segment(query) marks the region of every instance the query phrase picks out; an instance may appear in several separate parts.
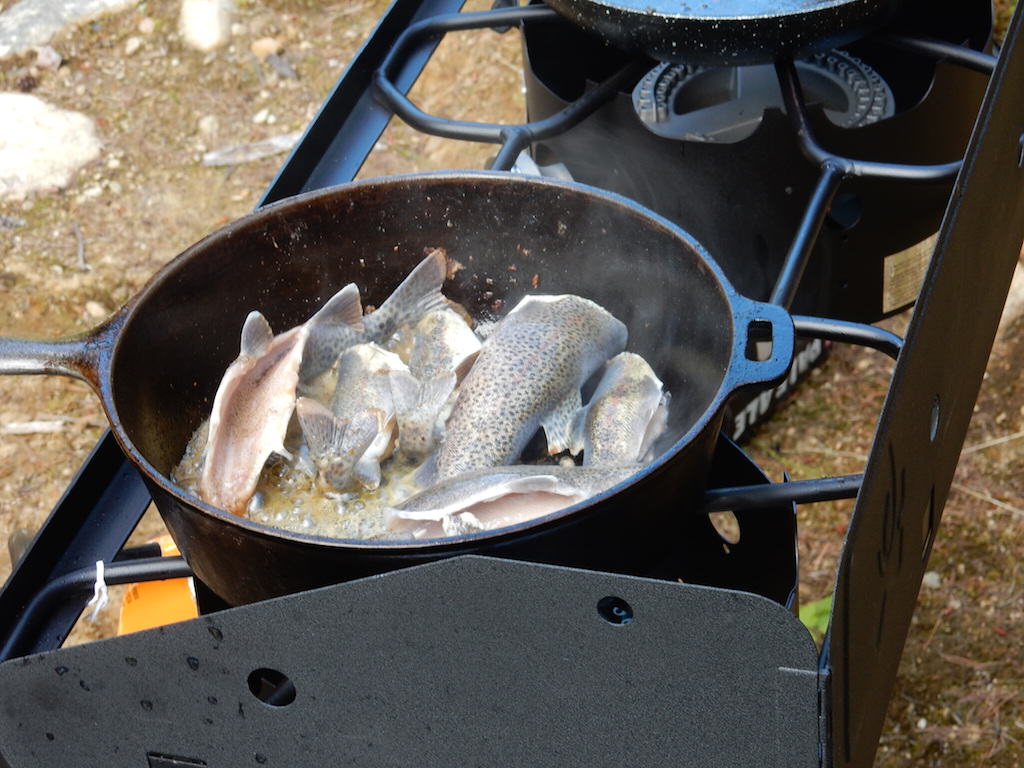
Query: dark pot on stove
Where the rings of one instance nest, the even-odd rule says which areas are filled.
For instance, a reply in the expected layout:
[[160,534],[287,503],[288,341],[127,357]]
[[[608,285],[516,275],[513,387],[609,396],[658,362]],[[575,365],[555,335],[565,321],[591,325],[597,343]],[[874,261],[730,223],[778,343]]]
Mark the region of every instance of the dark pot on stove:
[[[479,553],[603,570],[637,572],[666,552],[680,517],[703,487],[727,397],[740,387],[780,379],[791,361],[793,325],[785,310],[738,296],[709,255],[684,231],[626,199],[583,186],[507,174],[445,173],[370,180],[291,198],[236,221],[188,249],[157,274],[141,292],[105,324],[82,336],[56,341],[0,339],[0,373],[58,373],[85,379],[98,392],[120,446],[141,472],[166,523],[197,577],[229,603],[240,604],[458,554]],[[509,309],[526,293],[576,293],[600,303],[629,327],[629,349],[646,357],[672,394],[668,427],[656,446],[658,458],[628,480],[587,501],[518,526],[456,538],[395,542],[338,540],[286,532],[230,515],[182,491],[167,478],[197,426],[208,416],[221,374],[238,353],[240,327],[249,311],[261,310],[277,333],[304,321],[343,284],[356,282],[366,304],[379,305],[430,247],[442,247],[463,266],[444,286],[444,292],[479,317]],[[770,358],[759,362],[751,352],[753,333],[772,341]]]

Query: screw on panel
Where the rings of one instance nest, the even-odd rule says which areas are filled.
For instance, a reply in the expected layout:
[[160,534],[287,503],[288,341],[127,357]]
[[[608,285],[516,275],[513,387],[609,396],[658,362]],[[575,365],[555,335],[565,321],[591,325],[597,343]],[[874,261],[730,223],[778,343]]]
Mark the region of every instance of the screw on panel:
[[607,596],[598,601],[597,609],[600,616],[613,625],[624,625],[632,622],[634,617],[633,610],[629,604],[621,598],[614,596]]

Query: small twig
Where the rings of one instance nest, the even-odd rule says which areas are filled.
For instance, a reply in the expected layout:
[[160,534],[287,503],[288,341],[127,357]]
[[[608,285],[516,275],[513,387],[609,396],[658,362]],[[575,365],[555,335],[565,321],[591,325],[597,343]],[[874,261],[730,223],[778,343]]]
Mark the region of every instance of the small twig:
[[964,657],[952,654],[948,654],[939,652],[939,656],[946,661],[957,665],[973,669],[979,671],[983,671],[999,666],[1003,663],[999,661],[989,662],[980,662]]
[[961,451],[961,455],[965,455],[1009,442],[1018,439],[1024,438],[1024,430],[1014,433],[982,442],[965,448]]
[[989,503],[999,508],[1009,512],[1017,516],[1024,517],[1024,510],[1013,506],[1002,501],[986,493],[980,492],[962,484],[953,482],[951,486],[955,489],[965,493],[970,496]]
[[78,222],[73,222],[72,225],[74,233],[76,237],[77,245],[77,250],[78,268],[83,271],[87,271],[92,270],[85,257],[85,240]]
[[0,433],[10,435],[24,435],[63,432],[65,428],[64,425],[67,420],[61,419],[54,420],[40,420],[21,422],[10,422],[5,424],[0,427]]
[[505,57],[495,52],[492,57],[496,62],[510,70],[516,74],[521,75],[523,71],[522,65],[514,63]]
[[927,650],[930,646],[940,625],[943,623],[944,613],[940,610],[938,617],[923,646],[923,650]]

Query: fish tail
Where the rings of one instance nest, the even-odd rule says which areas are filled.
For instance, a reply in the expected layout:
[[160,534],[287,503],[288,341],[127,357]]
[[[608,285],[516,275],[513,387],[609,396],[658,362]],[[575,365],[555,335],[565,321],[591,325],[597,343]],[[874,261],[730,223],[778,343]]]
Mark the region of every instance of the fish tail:
[[344,287],[330,299],[307,321],[307,337],[299,373],[300,381],[307,383],[331,367],[337,358],[346,347],[359,341],[364,333],[361,299],[358,288],[353,282]]
[[309,448],[310,456],[326,481],[340,490],[346,485],[351,476],[352,469],[378,434],[379,422],[375,411],[358,415],[349,420],[337,418],[329,409],[311,398],[299,397],[296,402],[296,410],[298,419]]
[[447,275],[447,258],[444,249],[434,249],[426,258],[422,260],[379,308],[364,319],[369,340],[380,341],[388,338],[402,326],[433,311],[445,308],[447,304],[441,292],[441,287]]

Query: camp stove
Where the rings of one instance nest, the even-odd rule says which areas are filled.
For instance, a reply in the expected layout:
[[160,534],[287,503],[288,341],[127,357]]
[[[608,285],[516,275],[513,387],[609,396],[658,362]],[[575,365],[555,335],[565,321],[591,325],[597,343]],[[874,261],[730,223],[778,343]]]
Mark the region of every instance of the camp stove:
[[[151,499],[109,433],[101,440],[0,593],[0,765],[144,766],[287,765],[348,762],[361,765],[871,765],[914,606],[1024,233],[1024,65],[1017,14],[998,59],[986,53],[991,20],[986,2],[962,3],[954,16],[922,11],[913,4],[832,0],[815,9],[781,0],[759,13],[715,19],[712,3],[682,16],[636,22],[637,4],[573,0],[460,14],[458,0],[396,0],[351,64],[260,203],[354,179],[393,114],[429,134],[496,144],[493,169],[559,175],[626,195],[684,226],[703,242],[742,293],[789,308],[804,346],[783,384],[735,407],[729,432],[741,435],[832,341],[866,345],[898,359],[868,461],[858,475],[775,484],[723,433],[701,503],[679,511],[688,532],[670,558],[637,577],[475,556],[455,558],[228,610],[198,582],[201,618],[86,646],[59,649],[93,589],[99,560],[109,584],[191,575],[185,561],[122,547]],[[523,31],[529,123],[511,126],[445,120],[423,113],[404,96],[444,34],[485,27]],[[839,567],[831,626],[820,653],[795,617],[797,588],[795,503],[857,497]],[[868,325],[917,301],[906,338]],[[709,512],[732,510],[743,535],[731,545],[709,523]]]

